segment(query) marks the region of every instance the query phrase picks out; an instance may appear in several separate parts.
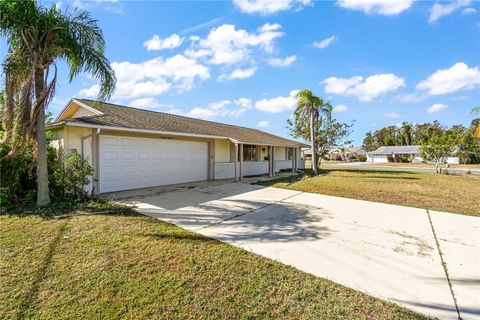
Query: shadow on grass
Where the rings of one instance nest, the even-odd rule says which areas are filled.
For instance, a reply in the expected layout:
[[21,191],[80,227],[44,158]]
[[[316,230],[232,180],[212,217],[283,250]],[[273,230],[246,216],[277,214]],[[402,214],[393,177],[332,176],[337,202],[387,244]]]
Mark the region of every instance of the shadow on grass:
[[140,234],[141,236],[151,238],[157,240],[168,240],[189,241],[213,242],[217,242],[220,243],[218,241],[192,232],[181,232],[175,233],[171,232],[173,233],[144,233]]
[[415,175],[422,172],[407,171],[403,170],[391,169],[393,170],[385,169],[375,169],[355,168],[331,168],[327,169],[321,169],[320,172],[327,174],[331,172],[345,172],[352,173],[352,172],[360,174],[376,174],[393,175],[402,174],[411,175]]
[[[363,179],[376,179],[401,180],[420,180],[420,178],[414,177],[393,176],[380,176],[376,175],[378,176],[372,176],[360,177]],[[340,178],[351,179],[356,179],[359,177],[351,176],[343,176]]]
[[[361,178],[376,179],[393,179],[416,180],[420,180],[420,178],[416,177],[417,172],[396,170],[367,169],[361,168],[330,168],[326,169],[322,168],[318,172],[317,178],[318,177],[326,176],[334,172],[340,172],[357,174],[362,175],[373,175],[371,176],[366,176]],[[279,183],[292,184],[306,178],[314,178],[313,171],[308,168],[303,175],[290,176],[281,178],[264,181],[255,182],[254,184],[258,185],[267,186],[271,186]],[[342,176],[342,178],[357,178],[354,176]],[[408,177],[402,176],[404,175],[408,175]]]
[[67,201],[60,201],[52,203],[50,206],[43,208],[38,208],[34,206],[24,206],[20,205],[15,207],[5,209],[3,214],[20,217],[28,217],[34,215],[46,219],[62,219],[69,218],[75,215],[99,215],[122,216],[140,216],[137,212],[128,206],[116,204],[111,202],[95,198],[93,198],[85,202]]
[[59,243],[67,229],[66,223],[59,226],[56,236],[48,246],[47,251],[42,262],[40,266],[33,276],[33,281],[24,298],[20,305],[18,319],[24,319],[27,313],[31,308],[34,302],[38,295],[41,283],[45,279],[48,269],[51,265],[53,256],[55,253]]

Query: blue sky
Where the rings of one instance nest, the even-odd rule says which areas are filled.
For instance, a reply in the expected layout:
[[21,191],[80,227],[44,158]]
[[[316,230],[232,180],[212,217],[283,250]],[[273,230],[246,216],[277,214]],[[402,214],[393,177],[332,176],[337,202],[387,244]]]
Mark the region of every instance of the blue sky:
[[[293,113],[295,89],[310,89],[336,106],[333,117],[342,122],[356,121],[350,138],[360,145],[366,132],[404,121],[419,123],[437,120],[446,125],[461,123],[468,126],[473,117],[469,113],[473,107],[480,104],[480,4],[472,1],[354,0],[323,1],[313,2],[308,0],[183,2],[139,1],[81,1],[59,1],[56,6],[61,10],[78,6],[91,12],[103,29],[107,45],[106,53],[118,75],[117,92],[111,98],[111,102],[257,128],[287,137],[286,121]],[[96,98],[96,81],[83,74],[70,84],[65,74],[65,66],[61,64],[57,95],[48,109],[56,115],[70,97]],[[3,40],[1,56],[3,61],[6,46]]]

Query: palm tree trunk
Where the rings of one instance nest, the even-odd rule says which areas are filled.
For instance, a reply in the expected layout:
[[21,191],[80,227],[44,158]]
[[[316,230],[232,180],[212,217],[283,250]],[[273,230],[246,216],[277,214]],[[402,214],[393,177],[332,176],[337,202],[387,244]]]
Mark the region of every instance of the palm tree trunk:
[[317,157],[315,141],[315,122],[314,113],[312,112],[310,116],[310,133],[311,143],[312,163],[312,168],[315,176],[318,174],[317,162]]
[[[47,152],[45,128],[45,110],[42,102],[36,120],[36,130],[35,134],[37,150],[37,207],[43,207],[50,205],[47,161]],[[44,70],[40,68],[36,69],[34,74],[35,88],[35,95],[36,101],[40,101],[45,93]]]
[[6,76],[5,85],[4,98],[3,123],[5,132],[4,141],[11,139],[11,137],[13,126],[13,112],[14,107],[13,94],[13,89],[14,91],[13,84],[14,86],[12,75],[7,72]]

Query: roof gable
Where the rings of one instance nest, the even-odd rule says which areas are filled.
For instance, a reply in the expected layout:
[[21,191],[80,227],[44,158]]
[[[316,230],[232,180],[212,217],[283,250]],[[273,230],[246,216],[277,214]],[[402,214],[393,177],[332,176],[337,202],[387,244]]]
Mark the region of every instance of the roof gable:
[[55,120],[55,122],[59,122],[67,119],[84,117],[91,116],[102,115],[102,112],[94,108],[75,99],[70,99],[70,100]]
[[376,150],[369,152],[371,154],[419,154],[420,152],[420,146],[416,145],[411,145],[413,146],[384,146],[380,147]]

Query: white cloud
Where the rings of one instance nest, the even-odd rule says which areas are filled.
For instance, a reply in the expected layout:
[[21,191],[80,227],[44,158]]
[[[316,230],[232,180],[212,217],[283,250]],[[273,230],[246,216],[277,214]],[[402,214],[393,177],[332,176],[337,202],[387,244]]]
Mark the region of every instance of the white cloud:
[[198,118],[206,120],[212,120],[216,118],[217,117],[217,113],[216,111],[205,108],[201,108],[197,107],[189,111],[187,115],[194,118]]
[[158,50],[168,49],[172,49],[178,47],[183,43],[184,40],[185,39],[176,34],[173,34],[167,38],[161,39],[158,35],[154,34],[152,38],[146,41],[145,41],[143,45],[147,48],[147,51]]
[[248,78],[254,75],[257,70],[256,66],[251,68],[243,69],[236,69],[229,74],[220,75],[218,79],[220,81],[238,79],[243,79]]
[[295,62],[297,57],[294,55],[282,59],[280,58],[272,58],[268,60],[268,64],[271,66],[276,67],[284,67],[288,66],[294,62]]
[[469,0],[457,0],[446,3],[437,3],[430,8],[429,11],[430,12],[429,21],[430,23],[434,23],[442,17],[450,15],[456,11],[469,5],[472,2]]
[[195,38],[190,49],[185,52],[187,56],[195,58],[208,58],[207,63],[218,65],[230,65],[247,61],[255,48],[263,52],[269,53],[273,52],[275,39],[282,37],[284,34],[278,30],[282,27],[278,24],[274,24],[266,23],[254,32],[248,32],[243,29],[238,29],[233,25],[225,24],[211,30],[205,39]]
[[335,112],[339,112],[339,113],[348,111],[348,107],[345,105],[338,105],[334,107],[332,111]]
[[[90,1],[82,0],[69,0],[65,2],[66,6],[70,7],[70,4],[74,8],[94,10],[100,7],[106,11],[119,14],[124,14],[122,7],[118,6],[119,0],[93,0],[95,1],[89,0]],[[60,1],[56,3],[56,10],[60,9],[64,4]]]
[[[117,83],[116,90],[112,98],[115,100],[127,100],[148,97],[152,97],[160,95],[169,90],[175,88],[180,91],[190,90],[198,80],[205,80],[210,78],[210,72],[207,67],[196,62],[196,60],[185,57],[184,55],[179,54],[166,59],[159,57],[138,63],[124,62],[113,62],[112,66],[117,76]],[[79,91],[80,95],[92,97],[95,93],[95,87],[98,93],[98,85]]]
[[400,118],[400,115],[398,113],[394,112],[385,112],[384,115],[386,118],[391,118],[393,119]]
[[256,126],[260,128],[264,128],[268,126],[269,125],[269,121],[263,120],[261,121],[259,121]]
[[322,49],[327,47],[338,37],[334,36],[332,36],[317,42],[314,42],[313,45],[314,47]]
[[106,11],[118,14],[123,14],[125,13],[122,7],[110,6],[108,6],[104,8]]
[[132,82],[117,82],[116,90],[112,97],[113,100],[133,99],[141,97],[150,96],[157,96],[162,94],[166,92],[171,89],[172,85],[165,80],[161,78],[152,81]]
[[360,101],[370,101],[374,98],[381,96],[405,86],[404,78],[401,78],[391,73],[389,74],[377,74],[369,77],[364,80],[362,76],[357,76],[349,78],[343,78],[331,77],[326,79],[322,82],[325,86],[325,92],[340,95],[357,97]]
[[153,109],[158,108],[162,106],[155,98],[140,98],[135,100],[134,100],[129,103],[129,106],[137,108]]
[[212,25],[218,22],[224,18],[225,17],[218,17],[203,23],[185,29],[180,32],[182,34],[184,34],[199,30]]
[[466,8],[462,10],[462,14],[467,15],[476,13],[478,11],[475,8],[469,7],[467,8]]
[[355,10],[362,11],[367,14],[374,14],[390,16],[391,15],[396,15],[410,8],[415,0],[337,0],[336,4],[344,8]]
[[253,103],[251,99],[246,98],[242,97],[234,101],[235,104],[244,108],[249,109],[253,107]]
[[191,117],[198,118],[206,120],[213,120],[219,117],[225,117],[236,118],[242,115],[247,109],[242,107],[238,108],[232,108],[232,104],[239,105],[229,100],[221,100],[223,101],[214,102],[209,104],[205,107],[196,107],[190,110],[186,115]]
[[424,94],[422,94],[415,92],[416,93],[404,94],[398,95],[393,98],[397,101],[409,103],[412,102],[417,102],[425,100],[428,96]]
[[289,10],[293,8],[298,11],[304,7],[312,4],[312,0],[233,0],[234,5],[236,6],[243,12],[253,14],[251,13],[256,13],[264,15],[272,14],[277,12]]
[[99,87],[98,83],[87,88],[85,88],[79,91],[78,94],[81,98],[96,98],[98,95],[100,89],[100,85]]
[[290,92],[289,97],[284,97],[280,96],[275,98],[269,99],[263,99],[255,102],[255,107],[259,110],[270,113],[277,113],[288,110],[292,110],[296,107],[297,101],[296,95],[298,92],[298,90],[294,90]]
[[444,104],[440,103],[435,103],[430,107],[426,109],[426,112],[429,113],[434,113],[445,109],[449,107],[448,106]]
[[469,67],[466,63],[460,62],[447,69],[438,70],[417,85],[416,88],[420,90],[424,90],[431,95],[440,95],[454,92],[463,89],[471,89],[480,84],[480,72],[478,67]]

